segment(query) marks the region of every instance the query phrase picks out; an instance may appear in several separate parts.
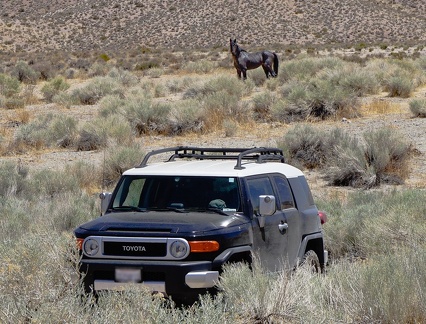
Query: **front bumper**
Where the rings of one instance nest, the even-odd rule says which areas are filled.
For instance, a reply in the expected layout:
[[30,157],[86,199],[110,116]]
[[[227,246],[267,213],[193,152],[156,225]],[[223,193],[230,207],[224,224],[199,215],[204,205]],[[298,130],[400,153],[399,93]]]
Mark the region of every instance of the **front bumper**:
[[[208,261],[175,262],[169,261],[144,261],[122,260],[88,259],[81,259],[80,272],[84,274],[83,281],[87,292],[105,290],[121,290],[126,289],[130,286],[143,288],[162,293],[166,295],[197,295],[204,292],[207,289],[212,288],[217,284],[219,277],[219,271],[212,269],[212,262]],[[142,281],[135,283],[129,283],[117,282],[115,279],[115,268],[140,269],[142,274]]]

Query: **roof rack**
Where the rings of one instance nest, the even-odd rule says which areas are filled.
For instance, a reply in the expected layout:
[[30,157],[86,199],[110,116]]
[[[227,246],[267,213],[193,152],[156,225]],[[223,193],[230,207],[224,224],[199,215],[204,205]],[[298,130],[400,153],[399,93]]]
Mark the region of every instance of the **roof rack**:
[[207,159],[211,160],[218,159],[222,160],[229,159],[238,160],[234,168],[235,169],[243,169],[242,160],[254,160],[258,163],[261,163],[271,161],[278,161],[282,163],[285,163],[284,155],[281,149],[275,148],[258,147],[252,148],[207,148],[184,146],[179,146],[177,147],[171,147],[152,151],[147,154],[146,155],[138,167],[141,168],[148,165],[148,161],[152,156],[162,154],[162,153],[173,152],[173,153],[166,162],[173,161],[177,158],[189,158],[202,160]]

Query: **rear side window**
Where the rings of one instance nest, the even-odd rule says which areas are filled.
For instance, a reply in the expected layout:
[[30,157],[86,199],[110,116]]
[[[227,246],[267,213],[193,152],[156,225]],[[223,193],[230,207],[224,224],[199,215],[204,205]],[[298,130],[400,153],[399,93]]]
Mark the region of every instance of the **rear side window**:
[[269,177],[256,177],[258,178],[253,178],[247,179],[247,182],[249,194],[251,202],[253,209],[253,211],[258,211],[259,209],[259,196],[262,195],[274,195],[274,193],[272,185],[270,181]]
[[282,210],[284,209],[293,208],[294,206],[294,201],[292,193],[288,182],[287,179],[279,176],[274,176],[274,180],[277,188],[280,202],[280,206]]

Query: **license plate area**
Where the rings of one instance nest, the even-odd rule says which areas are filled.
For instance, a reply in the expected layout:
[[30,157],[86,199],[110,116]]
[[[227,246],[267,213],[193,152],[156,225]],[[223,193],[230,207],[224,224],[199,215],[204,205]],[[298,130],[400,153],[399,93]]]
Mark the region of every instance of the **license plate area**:
[[130,283],[136,283],[141,282],[142,278],[141,271],[141,269],[129,268],[116,268],[115,271],[115,281],[117,282]]

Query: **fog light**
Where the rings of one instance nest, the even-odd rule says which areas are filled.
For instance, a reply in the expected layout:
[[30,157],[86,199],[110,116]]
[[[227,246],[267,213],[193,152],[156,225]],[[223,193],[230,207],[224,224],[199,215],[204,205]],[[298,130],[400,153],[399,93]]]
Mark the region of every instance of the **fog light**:
[[97,254],[99,250],[99,244],[96,240],[88,238],[84,243],[84,253],[89,256],[92,256]]

